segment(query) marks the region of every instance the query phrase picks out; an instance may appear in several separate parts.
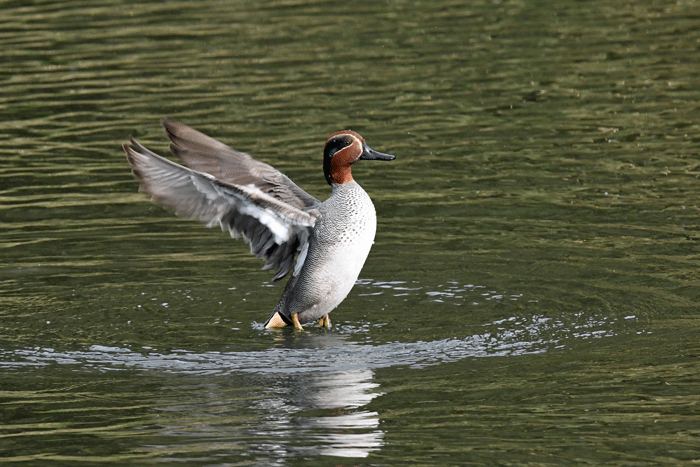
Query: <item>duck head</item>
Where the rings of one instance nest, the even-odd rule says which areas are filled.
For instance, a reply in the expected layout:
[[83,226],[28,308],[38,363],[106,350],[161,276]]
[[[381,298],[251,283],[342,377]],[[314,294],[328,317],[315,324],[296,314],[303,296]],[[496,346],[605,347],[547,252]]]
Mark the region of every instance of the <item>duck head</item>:
[[326,142],[324,150],[324,172],[326,179],[330,185],[347,183],[353,180],[351,169],[351,165],[359,160],[375,160],[390,161],[395,159],[395,156],[379,152],[374,150],[367,145],[362,137],[357,133],[350,130],[344,130],[331,135]]

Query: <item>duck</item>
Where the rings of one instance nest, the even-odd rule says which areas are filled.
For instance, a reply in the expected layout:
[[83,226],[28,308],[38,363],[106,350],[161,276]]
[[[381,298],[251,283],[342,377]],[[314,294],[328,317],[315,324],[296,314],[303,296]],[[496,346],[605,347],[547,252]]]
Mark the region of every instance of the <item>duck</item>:
[[317,322],[321,328],[330,329],[331,325],[328,315],[347,297],[357,280],[375,239],[377,222],[375,208],[369,196],[353,178],[351,168],[358,161],[392,161],[396,156],[376,151],[369,147],[362,136],[351,130],[338,131],[327,138],[323,152],[323,172],[332,192],[323,203],[299,187],[291,179],[275,168],[166,116],[161,123],[170,141],[169,150],[183,165],[154,153],[130,137],[123,147],[133,174],[140,184],[139,190],[177,215],[200,220],[208,227],[218,225],[234,238],[242,238],[250,247],[250,253],[265,261],[263,270],[274,269],[273,281],[279,281],[291,272],[281,297],[265,324],[265,328],[293,327],[301,331],[303,324]]

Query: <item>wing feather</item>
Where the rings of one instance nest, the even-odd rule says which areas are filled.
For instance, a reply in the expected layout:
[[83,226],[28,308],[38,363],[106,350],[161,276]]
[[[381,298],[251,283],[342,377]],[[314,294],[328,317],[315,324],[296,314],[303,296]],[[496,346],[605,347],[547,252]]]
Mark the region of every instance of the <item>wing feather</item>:
[[273,167],[263,162],[257,160],[245,153],[237,151],[222,143],[196,130],[169,118],[164,118],[162,123],[167,135],[171,141],[170,150],[174,155],[182,160],[186,166],[194,170],[210,174],[220,181],[237,186],[245,186],[250,185],[275,198],[301,210],[307,210],[319,206],[321,202],[300,188],[286,176]]
[[251,253],[266,261],[263,269],[275,269],[273,280],[279,280],[291,270],[295,255],[304,248],[316,219],[316,210],[306,211],[268,194],[254,184],[239,185],[216,179],[212,174],[185,167],[158,155],[131,139],[131,145],[123,145],[134,175],[141,183],[140,190],[180,216],[199,219],[209,227],[219,224],[223,230],[228,230],[233,237],[242,237],[250,245]]

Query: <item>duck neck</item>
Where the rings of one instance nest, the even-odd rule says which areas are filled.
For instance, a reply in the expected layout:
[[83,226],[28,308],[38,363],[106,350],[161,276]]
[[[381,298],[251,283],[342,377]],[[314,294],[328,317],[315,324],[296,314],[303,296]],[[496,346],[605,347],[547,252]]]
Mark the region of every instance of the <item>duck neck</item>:
[[331,177],[333,183],[341,185],[353,181],[351,170],[351,166],[349,164],[338,161],[337,163],[335,159],[331,161]]

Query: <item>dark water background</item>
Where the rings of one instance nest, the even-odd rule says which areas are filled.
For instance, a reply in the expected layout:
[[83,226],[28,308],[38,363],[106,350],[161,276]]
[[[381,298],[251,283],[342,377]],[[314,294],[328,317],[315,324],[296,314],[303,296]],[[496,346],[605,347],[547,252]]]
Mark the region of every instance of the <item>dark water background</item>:
[[[700,158],[700,7],[695,1],[603,2],[442,1],[306,2],[209,1],[69,2],[3,2],[0,30],[0,463],[15,465],[552,465],[689,465],[700,461],[700,288]],[[320,168],[324,138],[344,127],[360,132],[375,149],[398,155],[395,163],[357,165],[353,173],[375,202],[379,218],[376,244],[353,292],[333,314],[333,331],[276,332],[261,327],[282,292],[243,243],[166,212],[139,194],[120,147],[130,133],[163,154],[167,142],[157,122],[167,114],[277,167],[319,199],[329,193]]]

